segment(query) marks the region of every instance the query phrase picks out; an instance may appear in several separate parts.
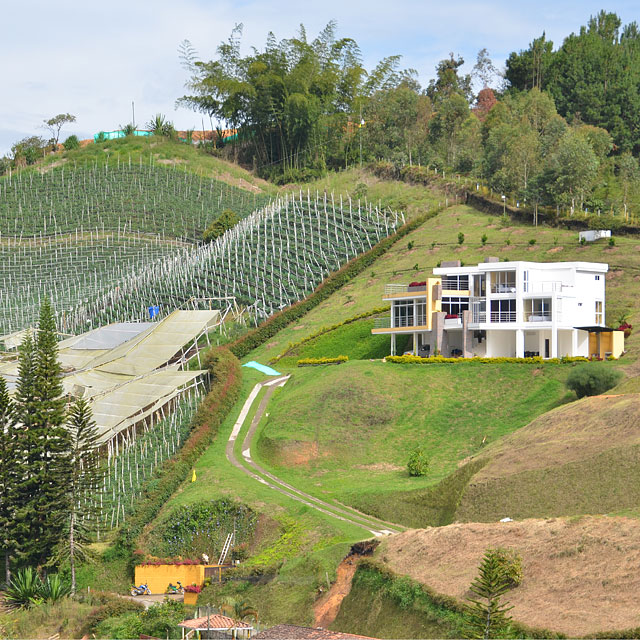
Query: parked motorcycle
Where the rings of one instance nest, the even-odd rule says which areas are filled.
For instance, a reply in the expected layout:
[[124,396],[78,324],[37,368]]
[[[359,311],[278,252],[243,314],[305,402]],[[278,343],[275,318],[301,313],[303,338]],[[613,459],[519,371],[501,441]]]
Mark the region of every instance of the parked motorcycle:
[[135,585],[131,588],[131,592],[130,592],[132,596],[145,595],[151,595],[151,593],[149,589],[147,584],[143,584],[139,586],[135,586]]
[[170,583],[169,584],[166,591],[167,594],[184,594],[184,588],[181,583],[177,580],[177,585],[172,585],[174,584]]

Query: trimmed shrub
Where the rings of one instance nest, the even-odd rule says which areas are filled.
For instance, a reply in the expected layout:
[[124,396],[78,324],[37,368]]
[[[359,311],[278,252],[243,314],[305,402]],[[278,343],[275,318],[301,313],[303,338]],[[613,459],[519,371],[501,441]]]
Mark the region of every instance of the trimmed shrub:
[[602,394],[616,385],[622,377],[622,373],[610,367],[596,364],[585,364],[574,369],[567,378],[566,385],[569,390],[575,391],[578,398]]
[[63,142],[64,149],[68,151],[77,149],[81,146],[78,137],[75,135],[71,135]]
[[348,356],[344,355],[340,355],[336,357],[310,358],[304,358],[297,361],[297,366],[309,366],[331,364],[340,364],[348,361],[349,360]]
[[428,473],[429,467],[429,459],[421,446],[417,446],[410,454],[407,466],[408,472],[411,477],[419,477],[424,476]]
[[575,357],[570,357],[566,356],[562,358],[544,359],[538,356],[522,358],[510,357],[501,357],[491,358],[485,357],[461,358],[451,358],[437,355],[429,357],[422,357],[410,355],[405,355],[401,356],[387,356],[384,361],[388,362],[402,364],[493,364],[502,363],[525,364],[565,364],[577,362],[588,362],[587,358],[579,356]]

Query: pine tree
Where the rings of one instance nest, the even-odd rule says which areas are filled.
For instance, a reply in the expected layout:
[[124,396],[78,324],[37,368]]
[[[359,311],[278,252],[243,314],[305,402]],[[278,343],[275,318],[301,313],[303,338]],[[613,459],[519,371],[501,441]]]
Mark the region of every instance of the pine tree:
[[77,399],[70,408],[67,419],[67,426],[71,439],[71,454],[69,462],[70,472],[70,506],[68,516],[68,530],[65,543],[61,546],[59,557],[68,558],[71,571],[71,583],[72,595],[76,589],[76,561],[86,559],[86,546],[90,539],[90,534],[97,521],[98,513],[92,498],[100,486],[100,477],[99,456],[97,447],[99,434],[88,403],[83,399]]
[[15,416],[13,403],[10,397],[6,380],[0,375],[0,550],[4,556],[5,574],[5,583],[9,585],[10,577],[10,560],[11,552],[14,546],[13,537],[14,500],[15,496],[14,487],[14,475],[17,462],[16,449],[14,439],[14,432]]
[[14,398],[16,423],[14,428],[16,459],[16,466],[14,476],[14,538],[16,542],[14,550],[20,565],[28,564],[29,540],[34,532],[32,524],[35,520],[34,505],[32,499],[38,488],[38,475],[40,468],[39,444],[36,429],[34,425],[35,408],[37,403],[35,389],[35,347],[33,338],[29,332],[19,347],[18,380]]
[[479,568],[479,573],[469,588],[479,599],[469,599],[471,604],[467,606],[467,637],[487,639],[499,637],[509,627],[510,617],[505,613],[513,608],[501,603],[501,597],[510,589],[509,580],[505,573],[498,557],[489,549],[485,554]]
[[70,437],[65,425],[65,399],[63,395],[62,370],[57,358],[57,339],[54,315],[49,302],[45,301],[41,307],[37,336],[34,342],[29,336],[23,343],[20,355],[18,388],[16,395],[17,417],[20,423],[17,432],[26,467],[17,488],[18,492],[16,519],[17,538],[19,542],[17,555],[21,565],[43,565],[48,561],[64,534],[69,506],[69,469]]

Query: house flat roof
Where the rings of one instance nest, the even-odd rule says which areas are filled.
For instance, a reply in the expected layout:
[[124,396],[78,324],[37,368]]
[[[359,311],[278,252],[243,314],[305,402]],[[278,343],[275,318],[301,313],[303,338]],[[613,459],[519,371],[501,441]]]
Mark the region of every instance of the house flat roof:
[[234,629],[253,629],[252,625],[242,621],[235,620],[229,617],[217,614],[182,621],[178,626],[188,629],[199,630],[207,630],[222,631]]
[[459,274],[468,274],[480,272],[493,271],[512,270],[520,265],[527,268],[532,269],[552,270],[555,269],[576,269],[580,271],[585,271],[606,273],[610,267],[607,263],[585,262],[578,261],[572,262],[543,262],[521,261],[510,261],[508,262],[487,262],[461,267],[438,267],[433,269],[434,275]]

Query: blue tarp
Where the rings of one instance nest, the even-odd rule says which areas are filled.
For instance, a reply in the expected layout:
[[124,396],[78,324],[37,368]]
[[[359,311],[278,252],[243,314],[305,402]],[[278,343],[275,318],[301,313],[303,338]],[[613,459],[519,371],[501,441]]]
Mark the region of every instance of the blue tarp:
[[[98,140],[101,134],[103,135],[105,140],[109,140],[121,138],[126,137],[124,131],[120,130],[107,132],[103,131],[98,133],[94,135],[94,142],[98,142]],[[132,135],[136,136],[140,136],[144,137],[153,135],[152,131],[140,130],[135,130]]]
[[282,375],[272,368],[261,364],[255,361],[249,361],[241,366],[246,367],[253,368],[267,375],[273,376],[277,376]]

